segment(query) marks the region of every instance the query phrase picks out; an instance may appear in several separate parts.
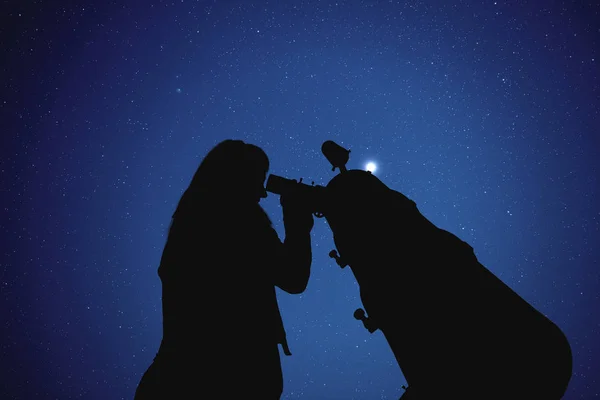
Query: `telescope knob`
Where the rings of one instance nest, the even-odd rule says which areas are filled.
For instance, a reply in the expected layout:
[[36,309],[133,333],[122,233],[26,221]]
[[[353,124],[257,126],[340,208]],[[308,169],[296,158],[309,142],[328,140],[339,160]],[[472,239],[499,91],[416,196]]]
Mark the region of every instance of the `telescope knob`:
[[354,314],[354,318],[361,321],[365,319],[366,317],[365,311],[361,308],[359,308],[355,310]]
[[414,399],[414,395],[413,390],[410,389],[411,387],[405,385],[401,385],[401,387],[404,391],[399,400],[407,400]]
[[354,318],[363,322],[364,327],[371,333],[372,333],[378,329],[372,319],[366,316],[365,311],[361,308],[359,308],[355,310],[354,314]]
[[329,253],[329,257],[335,259],[337,264],[342,268],[346,267],[348,264],[343,261],[338,254],[336,250],[331,250]]

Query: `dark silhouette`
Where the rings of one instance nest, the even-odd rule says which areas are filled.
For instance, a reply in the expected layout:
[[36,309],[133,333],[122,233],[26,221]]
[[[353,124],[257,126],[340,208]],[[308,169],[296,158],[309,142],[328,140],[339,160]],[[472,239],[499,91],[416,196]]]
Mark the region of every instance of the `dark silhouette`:
[[286,241],[281,242],[268,217],[259,204],[260,199],[266,197],[264,184],[270,163],[266,155],[259,147],[238,140],[225,140],[212,149],[203,160],[176,208],[158,270],[162,286],[163,337],[156,357],[141,379],[134,400],[194,398],[246,398],[279,399],[283,389],[283,383],[278,344],[282,345],[285,354],[290,355],[276,296],[275,285],[289,293],[300,293],[305,290],[309,277],[312,257],[310,232],[313,226],[313,216],[300,199],[292,195],[281,197]]
[[368,171],[346,169],[349,151],[330,141],[323,143],[322,151],[335,169],[341,170],[326,186],[310,186],[271,174],[267,182],[267,190],[284,195],[292,191],[301,192],[316,215],[324,216],[332,231],[336,248],[329,253],[341,268],[350,267],[360,287],[360,295],[365,310],[357,309],[353,316],[362,322],[370,333],[380,329],[386,338],[408,383],[401,400],[435,400],[447,398],[499,400],[530,399],[559,400],[564,395],[572,374],[572,357],[570,345],[562,331],[551,321],[524,300],[480,263],[470,245],[449,232],[434,225],[420,213],[414,201],[388,187]]

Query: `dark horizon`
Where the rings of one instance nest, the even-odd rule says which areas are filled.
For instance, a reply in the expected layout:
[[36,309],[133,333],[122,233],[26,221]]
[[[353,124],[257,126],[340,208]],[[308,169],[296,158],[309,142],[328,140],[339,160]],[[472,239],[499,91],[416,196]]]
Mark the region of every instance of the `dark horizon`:
[[[157,270],[172,212],[203,155],[224,138],[238,138],[261,146],[271,158],[270,173],[324,186],[337,174],[320,151],[322,143],[330,139],[351,150],[348,169],[365,169],[368,162],[376,163],[375,175],[391,188],[414,200],[424,217],[470,244],[483,265],[563,330],[573,349],[573,374],[564,400],[599,398],[600,288],[599,80],[600,6],[595,4],[476,2],[337,2],[307,1],[301,3],[188,1],[148,3],[125,0],[121,2],[74,2],[55,5],[11,2],[0,12],[1,66],[0,130],[2,134],[0,173],[3,242],[0,269],[0,316],[3,339],[0,354],[0,399],[132,399],[136,385],[158,349],[161,336],[161,288]],[[293,357],[282,357],[285,384],[282,399],[399,399],[405,380],[381,332],[370,334],[352,314],[361,304],[355,278],[327,255],[334,246],[329,226],[315,218],[312,273],[306,292],[297,296],[276,292]],[[271,194],[261,202],[282,238],[281,210],[276,195]],[[459,389],[448,388],[449,398]]]

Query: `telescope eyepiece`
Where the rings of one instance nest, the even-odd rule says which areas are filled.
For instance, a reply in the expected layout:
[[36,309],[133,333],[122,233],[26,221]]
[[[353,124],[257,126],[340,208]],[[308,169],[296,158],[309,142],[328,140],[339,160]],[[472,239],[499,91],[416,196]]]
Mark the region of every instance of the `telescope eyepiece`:
[[287,192],[294,188],[297,183],[295,180],[282,177],[274,174],[270,174],[267,180],[266,187],[265,187],[267,191],[275,194],[282,195]]

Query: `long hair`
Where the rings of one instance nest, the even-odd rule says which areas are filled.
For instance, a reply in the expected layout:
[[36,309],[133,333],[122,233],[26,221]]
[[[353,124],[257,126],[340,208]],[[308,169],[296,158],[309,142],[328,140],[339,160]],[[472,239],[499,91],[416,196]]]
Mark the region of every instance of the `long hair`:
[[265,152],[258,146],[246,143],[241,140],[228,139],[219,143],[208,152],[197,169],[188,187],[182,196],[174,213],[173,218],[177,216],[190,216],[194,214],[200,204],[207,200],[225,200],[234,197],[236,192],[247,185],[251,174],[258,170],[269,170],[269,160]]

